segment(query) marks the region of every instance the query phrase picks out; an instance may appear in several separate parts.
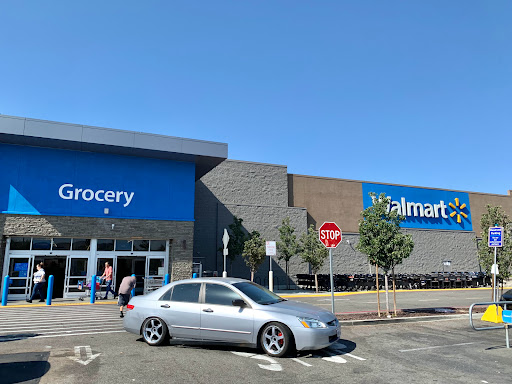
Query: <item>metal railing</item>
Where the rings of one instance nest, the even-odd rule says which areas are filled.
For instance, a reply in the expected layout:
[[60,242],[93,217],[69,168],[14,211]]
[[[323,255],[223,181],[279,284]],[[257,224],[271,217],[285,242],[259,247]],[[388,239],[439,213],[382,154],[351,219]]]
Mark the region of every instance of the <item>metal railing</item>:
[[506,337],[506,342],[507,348],[510,348],[509,335],[509,324],[505,323],[501,326],[477,327],[475,327],[473,320],[473,309],[475,306],[504,305],[504,309],[507,310],[507,306],[512,304],[510,301],[499,301],[495,302],[474,303],[470,306],[469,311],[469,318],[470,326],[476,331],[480,331],[498,329],[505,329]]

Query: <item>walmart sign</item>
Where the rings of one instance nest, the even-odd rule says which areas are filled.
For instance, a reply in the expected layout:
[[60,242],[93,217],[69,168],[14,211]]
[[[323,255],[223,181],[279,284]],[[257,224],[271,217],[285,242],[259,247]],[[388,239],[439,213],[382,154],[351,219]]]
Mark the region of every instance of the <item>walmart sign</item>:
[[385,193],[387,197],[392,198],[387,210],[396,211],[407,218],[401,226],[405,228],[416,228],[472,231],[472,225],[469,198],[468,193],[420,188],[406,187],[366,183],[362,183],[363,195],[363,205],[365,209],[371,206],[373,203],[369,193],[374,192],[377,196],[381,193]]

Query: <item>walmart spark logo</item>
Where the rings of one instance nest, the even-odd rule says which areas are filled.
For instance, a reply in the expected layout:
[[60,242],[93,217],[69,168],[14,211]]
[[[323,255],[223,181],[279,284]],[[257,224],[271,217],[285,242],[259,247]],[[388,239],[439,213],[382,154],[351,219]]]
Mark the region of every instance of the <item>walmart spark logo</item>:
[[461,204],[460,206],[459,198],[455,198],[455,205],[451,202],[450,201],[449,205],[453,210],[453,212],[448,216],[452,217],[457,216],[457,223],[461,224],[461,216],[467,219],[468,217],[467,213],[464,212],[464,210],[468,211],[468,209],[465,203]]

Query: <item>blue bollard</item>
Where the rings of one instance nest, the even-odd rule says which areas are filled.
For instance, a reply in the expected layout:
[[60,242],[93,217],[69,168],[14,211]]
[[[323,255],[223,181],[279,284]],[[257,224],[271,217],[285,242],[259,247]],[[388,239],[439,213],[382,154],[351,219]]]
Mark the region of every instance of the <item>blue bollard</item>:
[[54,280],[54,276],[52,275],[50,275],[48,281],[47,294],[46,301],[46,305],[51,305],[52,301],[53,290]]
[[169,284],[170,280],[170,275],[168,274],[165,275],[164,285],[165,285]]
[[2,306],[6,306],[7,304],[9,284],[10,282],[10,278],[7,274],[4,279],[3,289],[2,300]]
[[93,304],[95,303],[96,285],[96,281],[97,277],[96,275],[93,275],[91,279],[91,284],[90,295],[91,295],[90,299],[90,303]]
[[[131,296],[134,297],[135,295],[135,288],[133,288],[131,292]],[[135,277],[137,275],[133,274],[131,276]]]
[[193,273],[192,279],[193,278],[197,278],[198,276],[198,274],[197,273]]

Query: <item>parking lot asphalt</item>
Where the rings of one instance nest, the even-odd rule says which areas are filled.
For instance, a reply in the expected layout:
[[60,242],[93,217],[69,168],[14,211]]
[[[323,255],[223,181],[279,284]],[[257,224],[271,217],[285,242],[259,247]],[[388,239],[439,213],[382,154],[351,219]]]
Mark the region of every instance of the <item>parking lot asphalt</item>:
[[[412,309],[441,307],[468,308],[472,303],[479,302],[486,302],[491,301],[492,290],[489,288],[470,288],[468,289],[424,290],[397,290],[397,309]],[[335,294],[335,312],[338,314],[343,314],[367,312],[373,312],[377,311],[377,296],[376,291],[361,291],[359,292],[347,292]],[[288,295],[283,293],[281,296],[286,298],[319,306],[325,309],[331,309],[331,296],[329,293],[315,294],[292,294]],[[381,310],[385,310],[385,293],[381,291],[380,296]],[[391,311],[393,308],[393,294],[389,291],[389,304]]]
[[[149,383],[276,383],[328,383],[339,382],[362,383],[510,383],[512,349],[505,349],[505,335],[503,330],[476,332],[471,329],[467,320],[458,319],[423,323],[395,324],[376,326],[342,327],[342,340],[327,349],[300,353],[284,358],[271,358],[254,349],[232,346],[175,341],[160,347],[149,347],[139,336],[125,332],[86,334],[68,334],[63,332],[47,337],[30,337],[0,342],[0,375],[3,383],[17,383],[27,379],[34,383]],[[112,320],[117,315],[112,307]]]

